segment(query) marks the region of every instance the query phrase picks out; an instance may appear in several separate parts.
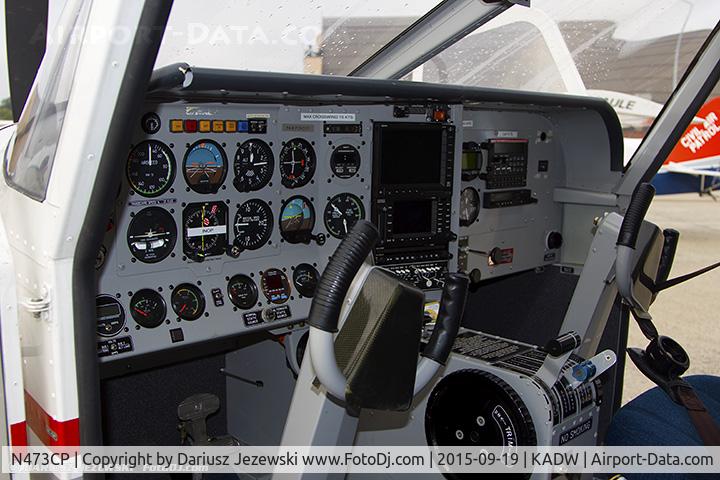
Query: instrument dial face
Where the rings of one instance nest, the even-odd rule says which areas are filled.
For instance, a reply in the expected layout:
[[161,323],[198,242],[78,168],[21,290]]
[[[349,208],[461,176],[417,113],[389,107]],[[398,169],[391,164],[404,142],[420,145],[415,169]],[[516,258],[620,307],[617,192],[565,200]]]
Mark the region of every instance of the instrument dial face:
[[273,216],[271,208],[263,201],[259,199],[251,199],[240,206],[235,216],[234,222],[235,244],[238,248],[249,250],[255,250],[261,247],[267,243],[272,233],[273,223]]
[[186,152],[183,164],[183,171],[186,182],[191,189],[198,193],[205,194],[216,193],[222,185],[227,174],[228,162],[223,148],[217,143],[211,140],[201,140],[191,145]]
[[169,147],[160,141],[150,140],[136,145],[130,152],[127,163],[126,172],[130,187],[139,194],[145,197],[156,197],[166,192],[172,185],[175,176],[176,166],[174,155]]
[[171,214],[161,207],[147,207],[134,215],[127,231],[127,243],[131,253],[135,258],[144,263],[156,263],[161,261],[171,254],[177,240],[177,229],[176,224]]
[[312,203],[306,198],[302,196],[297,196],[289,198],[283,205],[280,215],[280,231],[283,238],[290,243],[309,243],[312,237],[312,232],[315,222],[315,212]]
[[476,220],[479,214],[480,204],[480,199],[478,191],[472,187],[466,187],[461,191],[460,206],[460,226],[469,226]]
[[294,268],[293,275],[293,283],[296,289],[302,296],[310,298],[314,296],[319,280],[319,274],[317,270],[313,265],[307,263],[303,263]]
[[174,311],[180,319],[192,321],[198,319],[205,312],[205,298],[201,290],[195,285],[188,283],[184,283],[176,287],[173,291],[171,297],[171,304]]
[[228,223],[228,209],[224,202],[190,203],[183,212],[183,252],[189,258],[195,261],[201,261],[205,258],[224,254],[227,246]]
[[344,144],[337,147],[333,152],[331,156],[331,168],[336,177],[345,179],[350,178],[357,174],[360,168],[361,158],[359,151],[353,146],[348,144]]
[[130,302],[131,314],[136,323],[145,328],[154,328],[162,324],[166,317],[167,310],[165,302],[163,298],[157,291],[149,289],[141,289],[133,295]]
[[344,238],[357,221],[365,218],[365,211],[361,200],[355,195],[348,193],[341,193],[331,198],[326,205],[324,213],[324,223],[326,228],[331,235],[336,238]]
[[301,187],[310,182],[314,174],[316,166],[316,154],[311,144],[306,140],[299,138],[295,138],[285,143],[279,155],[280,171],[283,185],[288,188],[296,188]]
[[107,295],[98,295],[96,301],[97,335],[104,337],[111,337],[118,334],[124,328],[126,319],[124,310],[121,304],[114,297]]
[[268,301],[275,304],[280,304],[284,303],[289,299],[291,290],[288,279],[284,272],[276,268],[271,268],[264,272],[261,279],[261,288]]
[[264,187],[271,180],[274,169],[274,155],[269,145],[263,141],[258,139],[250,139],[242,144],[237,150],[234,161],[234,171],[235,177],[233,183],[236,189],[241,192],[257,191]]
[[227,288],[228,295],[231,301],[237,308],[244,309],[249,309],[254,307],[258,300],[258,291],[257,286],[253,279],[246,275],[240,274],[234,276],[229,280]]

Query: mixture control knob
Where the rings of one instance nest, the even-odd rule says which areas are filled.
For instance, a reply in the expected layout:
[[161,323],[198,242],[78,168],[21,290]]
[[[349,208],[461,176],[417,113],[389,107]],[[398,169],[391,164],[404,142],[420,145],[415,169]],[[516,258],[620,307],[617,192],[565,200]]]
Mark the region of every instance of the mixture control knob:
[[551,231],[547,236],[546,241],[546,245],[548,249],[557,249],[561,247],[563,243],[563,238],[561,233],[556,231]]

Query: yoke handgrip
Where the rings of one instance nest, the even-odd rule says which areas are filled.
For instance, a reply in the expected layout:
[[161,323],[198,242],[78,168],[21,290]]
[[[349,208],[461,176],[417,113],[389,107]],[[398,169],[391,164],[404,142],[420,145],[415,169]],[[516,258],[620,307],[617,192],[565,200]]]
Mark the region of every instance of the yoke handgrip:
[[634,249],[636,245],[637,240],[642,223],[653,199],[655,194],[655,189],[650,183],[641,183],[634,192],[626,212],[619,232],[617,245],[625,246]]
[[428,344],[421,355],[440,364],[445,365],[459,330],[465,307],[469,283],[469,279],[466,275],[457,273],[447,275],[435,327]]
[[657,284],[667,281],[673,264],[678,244],[680,233],[674,229],[668,228],[663,231],[664,239],[663,246],[655,282]]
[[310,326],[328,332],[337,332],[339,317],[344,299],[354,278],[368,255],[371,253],[379,238],[379,233],[373,224],[364,220],[359,220],[343,240],[329,261],[322,275],[310,308],[308,322]]

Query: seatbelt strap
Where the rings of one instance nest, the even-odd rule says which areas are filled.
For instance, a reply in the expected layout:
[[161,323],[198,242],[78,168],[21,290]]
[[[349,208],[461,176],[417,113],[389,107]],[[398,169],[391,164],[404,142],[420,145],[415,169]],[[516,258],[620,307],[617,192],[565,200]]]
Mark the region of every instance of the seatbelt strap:
[[720,431],[714,419],[708,411],[704,404],[695,391],[690,385],[683,381],[672,388],[677,398],[686,409],[695,428],[705,446],[720,446]]

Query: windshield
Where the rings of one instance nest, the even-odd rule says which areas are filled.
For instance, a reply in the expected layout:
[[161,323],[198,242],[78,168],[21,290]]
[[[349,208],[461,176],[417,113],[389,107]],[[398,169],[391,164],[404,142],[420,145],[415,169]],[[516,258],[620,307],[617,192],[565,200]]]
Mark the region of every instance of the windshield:
[[194,0],[175,0],[155,67],[183,61],[196,66],[263,71],[339,75],[346,75],[440,2],[436,0],[393,1],[377,0],[336,1],[330,0],[287,0],[270,2],[257,0],[215,0],[211,2],[198,2]]
[[625,140],[625,160],[629,159],[681,79],[686,69],[720,18],[720,2],[713,0],[637,0],[622,2],[615,0],[533,0],[531,8],[515,6],[485,24],[417,68],[405,78],[419,81],[593,96],[606,99],[619,115]]

